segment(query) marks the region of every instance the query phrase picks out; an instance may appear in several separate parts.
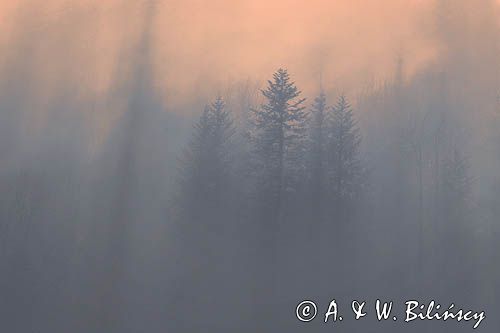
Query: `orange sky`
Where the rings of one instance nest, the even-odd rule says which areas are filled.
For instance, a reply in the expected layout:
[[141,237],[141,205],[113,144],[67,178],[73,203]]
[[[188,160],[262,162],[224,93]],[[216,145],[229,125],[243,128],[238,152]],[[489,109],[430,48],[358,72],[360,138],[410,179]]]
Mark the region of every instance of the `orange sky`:
[[[177,65],[165,73],[178,77],[187,74],[215,80],[216,87],[232,81],[249,77],[261,80],[268,77],[277,67],[288,67],[305,91],[309,91],[318,88],[320,71],[326,89],[352,90],[354,86],[359,86],[360,81],[384,77],[393,70],[398,54],[403,52],[410,72],[414,70],[434,56],[423,29],[422,17],[429,8],[429,0],[389,0],[379,1],[345,0],[336,1],[326,0],[302,1],[295,0],[281,1],[250,0],[238,1],[217,0],[213,1],[197,1],[173,0],[163,5],[166,19],[159,20],[163,34],[160,46],[165,53],[165,58]],[[172,88],[177,96],[188,93],[193,80],[187,79],[176,83]]]
[[[352,92],[371,81],[382,81],[393,74],[398,55],[404,56],[406,76],[409,76],[436,58],[436,49],[431,37],[434,27],[432,15],[434,0],[206,0],[156,0],[156,15],[154,23],[154,70],[157,88],[174,109],[184,105],[195,92],[204,98],[225,90],[230,83],[248,78],[261,82],[279,67],[287,67],[305,93],[312,94],[317,89],[321,72],[325,89]],[[11,0],[0,3],[0,41],[9,49],[19,40],[19,36],[34,35],[33,39],[40,44],[37,49],[37,75],[45,79],[60,72],[60,76],[74,76],[98,91],[108,86],[111,81],[114,66],[124,45],[132,45],[142,24],[142,1],[134,2],[119,0],[34,0],[28,1]],[[59,83],[50,81],[47,87]]]

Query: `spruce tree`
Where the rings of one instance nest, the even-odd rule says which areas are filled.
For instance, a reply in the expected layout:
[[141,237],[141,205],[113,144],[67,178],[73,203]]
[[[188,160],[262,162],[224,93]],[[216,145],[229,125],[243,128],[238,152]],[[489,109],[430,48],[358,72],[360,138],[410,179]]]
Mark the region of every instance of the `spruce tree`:
[[354,118],[352,109],[345,96],[341,96],[336,105],[332,108],[330,124],[329,147],[329,169],[328,174],[329,182],[333,204],[334,213],[340,216],[340,218],[347,218],[348,214],[351,210],[356,199],[358,199],[364,184],[364,173],[360,158],[360,150],[361,138],[360,131]]
[[322,220],[325,197],[325,181],[326,179],[328,128],[327,118],[328,114],[328,108],[325,95],[322,91],[315,99],[311,109],[311,118],[309,138],[309,164],[309,168],[310,190],[313,215],[320,217]]
[[268,81],[268,87],[261,92],[265,98],[265,103],[253,111],[254,132],[252,137],[256,155],[259,164],[258,186],[261,200],[265,203],[264,210],[268,217],[272,219],[281,218],[283,213],[285,196],[286,192],[296,190],[297,173],[303,168],[303,160],[306,114],[303,106],[305,99],[300,97],[301,93],[291,80],[287,70],[280,69],[274,73],[272,80]]
[[224,199],[229,196],[228,189],[230,182],[232,163],[231,157],[232,151],[232,141],[235,130],[230,113],[226,110],[224,101],[220,97],[210,105],[206,106],[199,120],[194,127],[194,134],[182,157],[180,182],[181,188],[179,201],[182,215],[191,219],[215,219],[221,215]]
[[[255,280],[262,297],[269,297],[273,299],[279,299],[283,296],[276,293],[278,282],[279,243],[281,239],[280,230],[293,228],[290,220],[285,227],[285,218],[289,218],[292,210],[290,204],[299,188],[300,173],[304,170],[305,162],[304,150],[306,127],[305,99],[300,97],[301,93],[291,80],[287,70],[279,69],[274,74],[267,86],[262,92],[264,103],[257,108],[252,110],[251,118],[253,127],[250,133],[251,143],[253,147],[253,153],[252,160],[255,164],[253,168],[255,177],[257,213],[256,220],[256,241],[259,245],[256,254],[258,258],[256,270],[257,274]],[[273,321],[271,314],[277,312],[277,302],[269,302],[258,308],[266,322]]]
[[231,270],[234,264],[233,257],[238,249],[233,242],[236,235],[234,212],[235,202],[233,172],[234,135],[235,131],[231,114],[226,109],[224,101],[219,97],[212,104],[207,105],[195,126],[193,135],[182,156],[181,167],[179,196],[175,205],[180,208],[177,224],[173,230],[178,234],[175,238],[188,246],[181,246],[182,253],[178,268],[183,274],[177,283],[185,290],[190,290],[190,295],[198,295],[194,298],[181,298],[181,308],[208,308],[215,298],[224,300],[227,295],[220,292],[230,282]]

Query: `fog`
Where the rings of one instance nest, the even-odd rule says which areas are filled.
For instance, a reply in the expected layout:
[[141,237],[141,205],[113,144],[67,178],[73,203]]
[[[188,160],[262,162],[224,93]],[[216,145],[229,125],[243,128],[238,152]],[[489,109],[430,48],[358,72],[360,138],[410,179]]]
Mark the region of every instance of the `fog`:
[[[475,322],[416,321],[404,324],[404,301],[413,299],[487,312],[478,330],[497,333],[499,304],[500,128],[500,3],[491,0],[331,1],[202,1],[192,0],[94,1],[6,1],[0,5],[0,291],[0,325],[10,332],[288,332],[337,330],[341,332],[459,332],[471,330]],[[377,321],[373,313],[355,321],[349,307],[353,299],[372,303],[377,299],[395,302],[397,321]],[[315,320],[307,324],[295,318],[296,305],[307,299],[315,300],[320,310]],[[337,300],[345,321],[323,323],[331,299]]]

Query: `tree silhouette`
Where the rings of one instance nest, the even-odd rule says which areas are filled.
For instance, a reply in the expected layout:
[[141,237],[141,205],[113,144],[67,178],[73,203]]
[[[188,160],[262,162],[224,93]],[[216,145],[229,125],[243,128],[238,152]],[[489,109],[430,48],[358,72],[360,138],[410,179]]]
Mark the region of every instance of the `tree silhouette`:
[[335,213],[342,219],[347,218],[349,212],[353,207],[354,201],[360,197],[364,182],[364,172],[360,158],[360,148],[361,138],[360,131],[354,118],[352,109],[345,96],[341,96],[336,105],[332,108],[329,141],[329,168],[328,173],[330,189],[330,194],[334,203],[333,208]]
[[282,219],[284,208],[286,192],[296,190],[296,173],[303,169],[303,162],[302,155],[304,146],[306,115],[303,104],[305,99],[300,97],[301,93],[291,80],[287,70],[279,69],[273,76],[273,80],[268,81],[268,87],[261,92],[267,101],[258,108],[253,110],[254,131],[251,136],[254,146],[257,160],[261,167],[258,177],[258,182],[265,211],[267,216],[272,219]]

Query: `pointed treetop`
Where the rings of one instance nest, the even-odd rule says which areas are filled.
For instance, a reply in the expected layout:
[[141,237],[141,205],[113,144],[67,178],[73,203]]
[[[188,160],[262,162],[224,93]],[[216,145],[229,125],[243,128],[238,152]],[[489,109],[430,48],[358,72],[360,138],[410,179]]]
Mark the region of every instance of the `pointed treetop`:
[[219,95],[216,99],[211,105],[214,110],[215,111],[219,112],[223,110],[225,107],[225,103],[222,97]]

